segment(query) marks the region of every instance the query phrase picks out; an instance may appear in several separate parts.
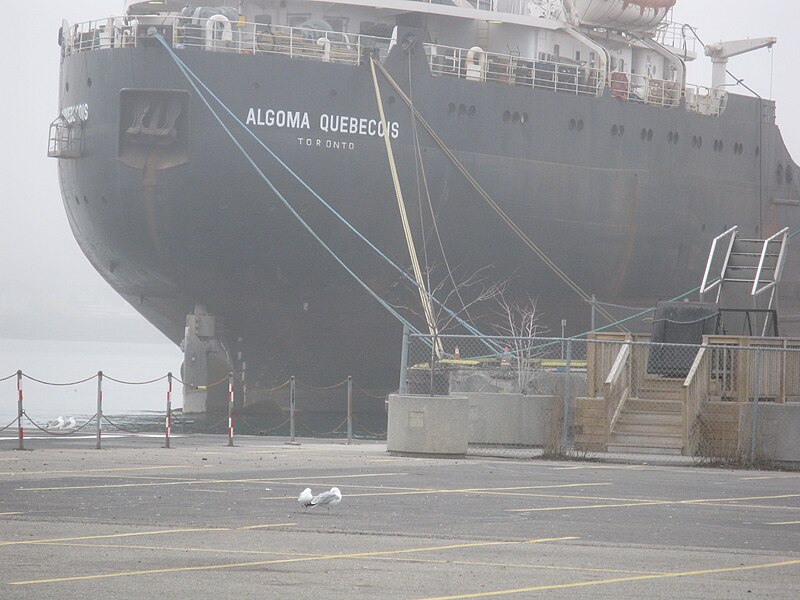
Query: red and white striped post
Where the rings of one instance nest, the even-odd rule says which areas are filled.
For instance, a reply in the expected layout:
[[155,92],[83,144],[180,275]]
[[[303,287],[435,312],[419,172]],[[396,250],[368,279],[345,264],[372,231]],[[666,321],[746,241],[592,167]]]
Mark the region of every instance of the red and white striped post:
[[230,370],[228,378],[229,411],[228,418],[228,442],[227,446],[232,447],[233,445],[233,434],[234,426],[233,409],[234,395],[233,372]]
[[168,388],[166,398],[166,412],[165,435],[165,448],[170,449],[171,420],[171,398],[173,382],[172,381],[172,374],[170,371],[167,376],[168,384]]
[[97,390],[97,426],[96,449],[101,449],[102,429],[102,385],[103,375],[102,371],[98,371],[97,377],[98,381]]
[[17,374],[18,406],[18,450],[24,450],[24,438],[23,415],[23,393],[21,384],[22,376],[22,371],[18,369]]

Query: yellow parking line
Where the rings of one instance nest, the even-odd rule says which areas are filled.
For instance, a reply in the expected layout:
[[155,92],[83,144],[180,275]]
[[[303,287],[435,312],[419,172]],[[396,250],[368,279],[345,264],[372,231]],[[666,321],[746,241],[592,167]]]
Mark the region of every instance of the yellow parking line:
[[768,525],[795,525],[800,524],[800,521],[786,521],[784,522],[772,522],[766,524]]
[[399,558],[375,557],[369,560],[384,561],[400,561],[424,564],[440,564],[453,565],[476,566],[498,568],[511,568],[556,571],[572,571],[594,573],[614,573],[644,575],[655,574],[663,574],[663,572],[644,571],[582,567],[570,567],[550,565],[519,564],[515,563],[503,563],[479,561],[437,560],[433,559],[411,558],[397,559]]
[[282,556],[318,556],[311,553],[307,553],[287,551],[240,550],[212,548],[178,547],[124,544],[75,543],[62,542],[50,542],[44,545],[64,547],[95,548],[105,548],[118,549],[158,551],[164,552],[169,551],[184,553],[190,552],[203,553],[228,554],[275,555]]
[[[761,496],[730,498],[699,499],[689,500],[662,500],[642,501],[614,504],[590,505],[555,507],[546,507],[526,509],[508,509],[508,512],[537,512],[567,510],[581,510],[603,508],[667,505],[698,504],[713,504],[726,503],[749,500],[770,499],[779,499],[800,497],[800,494],[781,494],[783,495]],[[742,505],[732,504],[730,506],[736,507]]]
[[243,526],[235,529],[242,530],[250,530],[267,528],[280,527],[295,526],[297,523],[279,523],[275,524],[265,524],[259,525]]
[[31,471],[9,472],[0,472],[0,475],[11,475],[15,476],[26,475],[43,475],[66,474],[102,473],[109,472],[134,471],[171,469],[186,468],[186,465],[172,465],[168,466],[129,467],[99,469],[71,470],[53,471]]
[[581,465],[579,466],[557,467],[553,467],[550,469],[556,471],[561,470],[636,470],[649,468],[649,465]]
[[44,544],[56,542],[118,538],[155,535],[171,534],[176,533],[188,533],[218,531],[231,531],[227,528],[196,528],[194,529],[185,529],[163,530],[114,534],[61,538],[15,541],[0,541],[0,546],[19,545]]
[[183,567],[121,572],[92,575],[10,582],[11,585],[27,585],[62,582],[91,580],[142,575],[213,570],[292,563],[315,561],[368,558],[379,556],[401,555],[412,553],[481,547],[508,545],[535,544],[556,541],[565,541],[579,539],[576,537],[562,537],[558,538],[544,538],[520,542],[512,541],[483,542],[394,550],[360,553],[326,555],[237,563]]
[[[560,484],[533,486],[525,486],[505,488],[476,488],[448,489],[388,488],[383,488],[375,486],[364,486],[354,485],[353,488],[382,489],[387,491],[377,492],[348,493],[347,498],[360,497],[376,497],[410,495],[443,494],[477,494],[500,495],[522,495],[527,497],[538,496],[534,494],[511,493],[512,490],[524,490],[547,489],[600,486],[613,485],[609,483],[590,483],[588,484]],[[260,498],[260,500],[281,500],[294,499],[296,496],[273,496]],[[546,497],[559,497],[547,495]]]
[[[315,476],[313,477],[269,478],[241,479],[203,479],[170,481],[143,483],[105,484],[77,486],[45,487],[38,488],[30,487],[16,488],[15,491],[52,491],[119,488],[164,486],[183,485],[233,483],[248,483],[271,484],[278,482],[301,482],[318,479],[330,479],[330,476]],[[407,473],[382,473],[378,474],[337,475],[335,479],[339,480],[344,479],[407,475]]]
[[0,516],[15,515],[19,515],[24,513],[20,512],[2,512],[1,514],[0,512]]
[[800,560],[786,561],[756,565],[689,571],[652,575],[645,575],[581,582],[535,586],[524,588],[511,589],[447,596],[431,597],[423,600],[458,600],[470,598],[478,598],[553,590],[586,587],[638,581],[655,580],[671,578],[687,577],[764,569],[778,568],[800,564]]

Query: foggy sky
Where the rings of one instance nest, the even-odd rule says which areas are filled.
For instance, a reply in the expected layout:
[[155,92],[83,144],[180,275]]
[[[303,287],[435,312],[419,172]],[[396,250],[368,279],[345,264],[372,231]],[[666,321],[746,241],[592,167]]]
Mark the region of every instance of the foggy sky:
[[[46,158],[48,126],[58,113],[59,51],[56,35],[62,18],[74,23],[123,13],[123,0],[39,0],[35,2],[13,3],[13,17],[0,38],[2,140],[0,147],[0,173],[3,193],[0,241],[0,339],[28,334],[35,337],[73,336],[78,329],[90,330],[98,338],[115,339],[123,330],[126,338],[166,342],[165,338],[116,295],[88,263],[71,234],[61,201],[55,160]],[[798,108],[800,40],[797,30],[800,19],[800,3],[794,0],[679,0],[674,19],[695,25],[704,42],[776,35],[779,41],[772,51],[763,50],[730,60],[729,69],[763,97],[777,100],[778,121],[786,143],[796,160],[800,158],[800,112]],[[711,63],[703,56],[689,67],[689,82],[710,85]],[[97,315],[124,314],[110,327],[110,320]],[[35,315],[34,321],[20,321],[24,315]]]

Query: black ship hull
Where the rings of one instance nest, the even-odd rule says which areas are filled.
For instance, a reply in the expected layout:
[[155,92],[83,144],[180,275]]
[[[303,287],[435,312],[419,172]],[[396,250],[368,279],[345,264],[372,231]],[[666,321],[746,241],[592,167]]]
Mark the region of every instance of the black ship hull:
[[[351,375],[365,389],[377,393],[397,388],[402,325],[342,268],[280,201],[207,109],[165,49],[156,44],[150,47],[111,49],[68,56],[63,60],[61,108],[86,106],[81,158],[59,160],[64,205],[79,246],[108,283],[176,344],[184,342],[186,318],[200,305],[217,318],[216,333],[225,350],[220,364],[246,360],[251,389],[269,389],[294,375],[314,386],[325,386]],[[637,306],[672,298],[699,285],[711,239],[734,224],[748,238],[771,234],[783,227],[800,228],[798,184],[775,176],[778,167],[796,169],[780,137],[771,102],[731,95],[724,113],[717,118],[621,101],[609,95],[599,98],[431,75],[424,60],[395,47],[385,65],[463,165],[517,225],[581,287],[604,301]],[[238,118],[338,212],[395,263],[408,270],[409,262],[383,140],[377,133],[378,110],[370,66],[333,64],[272,55],[244,55],[185,50],[178,55]],[[444,280],[441,253],[430,224],[429,194],[448,261],[464,277],[479,270],[495,283],[510,280],[509,295],[537,297],[541,324],[557,335],[563,318],[572,334],[589,329],[590,309],[515,236],[425,132],[393,88],[379,75],[381,95],[393,140],[399,175],[418,249],[425,248],[436,279]],[[339,258],[388,303],[421,314],[413,288],[237,126],[228,115],[222,119],[273,185]],[[184,105],[172,146],[143,143],[129,133],[138,95],[165,93]],[[783,312],[799,314],[800,258],[792,249],[780,294]]]

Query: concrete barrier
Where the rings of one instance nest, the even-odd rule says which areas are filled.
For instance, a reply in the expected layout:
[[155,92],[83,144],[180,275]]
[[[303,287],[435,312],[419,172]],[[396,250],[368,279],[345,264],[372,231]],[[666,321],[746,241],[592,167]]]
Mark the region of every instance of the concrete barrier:
[[452,396],[414,396],[393,394],[388,396],[388,415],[387,448],[389,452],[446,456],[463,456],[467,453],[469,427],[468,423],[469,407],[467,398]]
[[486,393],[475,392],[460,394],[468,398],[469,405],[469,444],[493,444],[535,446],[542,446],[546,444],[548,436],[548,413],[555,399],[551,396],[526,396],[514,393]]
[[[755,459],[762,461],[800,465],[800,403],[774,404],[761,402],[758,407]],[[749,453],[751,439],[753,406],[749,404],[741,411],[740,426],[740,446],[745,454]]]

